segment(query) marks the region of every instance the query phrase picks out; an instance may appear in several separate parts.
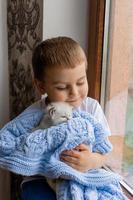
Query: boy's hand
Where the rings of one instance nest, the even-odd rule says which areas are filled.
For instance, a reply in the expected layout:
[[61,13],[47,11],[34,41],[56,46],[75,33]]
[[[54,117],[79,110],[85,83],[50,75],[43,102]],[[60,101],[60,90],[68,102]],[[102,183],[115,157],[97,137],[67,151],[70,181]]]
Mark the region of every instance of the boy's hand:
[[85,172],[93,168],[94,168],[96,162],[93,154],[95,154],[90,151],[90,150],[88,146],[84,144],[81,144],[79,145],[75,148],[76,149],[63,151],[60,157],[61,161],[67,164],[73,168],[81,172]]

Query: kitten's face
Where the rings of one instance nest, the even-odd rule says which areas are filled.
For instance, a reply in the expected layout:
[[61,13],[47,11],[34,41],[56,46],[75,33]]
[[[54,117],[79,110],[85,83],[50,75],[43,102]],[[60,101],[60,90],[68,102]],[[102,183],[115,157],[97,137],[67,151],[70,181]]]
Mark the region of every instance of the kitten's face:
[[47,110],[49,114],[49,116],[52,121],[53,125],[54,125],[65,122],[66,121],[72,118],[72,113],[73,107],[67,103],[65,102],[52,102],[54,103],[50,103],[47,107]]

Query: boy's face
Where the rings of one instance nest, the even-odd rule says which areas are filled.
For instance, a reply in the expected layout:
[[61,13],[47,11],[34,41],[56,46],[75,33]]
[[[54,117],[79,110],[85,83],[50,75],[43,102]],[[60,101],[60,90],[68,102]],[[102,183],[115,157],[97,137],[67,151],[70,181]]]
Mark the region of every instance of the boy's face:
[[48,97],[51,102],[60,101],[66,102],[75,107],[76,107],[80,106],[84,98],[87,96],[88,92],[88,86],[86,74],[86,69],[85,62],[84,62],[74,67],[76,68],[63,68],[56,66],[52,68],[47,69],[45,72],[44,82],[41,82],[37,81],[37,86],[41,94],[47,93]]

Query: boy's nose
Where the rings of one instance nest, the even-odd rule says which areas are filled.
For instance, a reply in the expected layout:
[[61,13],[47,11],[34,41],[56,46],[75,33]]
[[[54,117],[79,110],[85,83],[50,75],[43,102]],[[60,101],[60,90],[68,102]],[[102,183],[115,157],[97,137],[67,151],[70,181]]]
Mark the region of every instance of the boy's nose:
[[72,97],[78,96],[78,88],[75,86],[74,86],[70,88],[69,95],[74,96]]

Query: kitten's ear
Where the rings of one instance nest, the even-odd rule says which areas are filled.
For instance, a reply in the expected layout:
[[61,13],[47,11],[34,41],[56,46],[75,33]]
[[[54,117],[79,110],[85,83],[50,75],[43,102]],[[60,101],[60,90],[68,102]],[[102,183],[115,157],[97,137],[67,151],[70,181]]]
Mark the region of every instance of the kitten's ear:
[[48,113],[51,119],[53,119],[55,115],[56,110],[54,106],[52,104],[48,106]]

